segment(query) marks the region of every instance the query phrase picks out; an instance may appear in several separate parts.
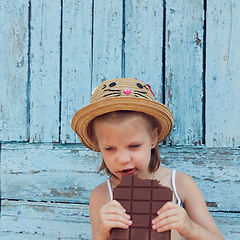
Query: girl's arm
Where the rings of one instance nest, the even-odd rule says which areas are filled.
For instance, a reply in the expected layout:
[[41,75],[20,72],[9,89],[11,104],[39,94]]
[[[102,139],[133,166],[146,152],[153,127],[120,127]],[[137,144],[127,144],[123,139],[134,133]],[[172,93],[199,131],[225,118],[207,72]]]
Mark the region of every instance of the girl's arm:
[[183,173],[178,172],[176,176],[176,180],[178,192],[180,197],[184,203],[185,209],[174,203],[170,202],[165,204],[158,212],[158,217],[153,220],[153,229],[159,231],[164,231],[173,229],[177,229],[180,235],[189,239],[190,240],[204,240],[208,239],[215,240],[224,240],[224,239],[207,208],[204,198],[200,190],[197,185],[191,177]]
[[105,192],[100,185],[100,186],[93,190],[90,197],[90,205],[89,207],[91,224],[92,228],[92,240],[105,240],[109,239],[110,235],[110,230],[113,228],[122,228],[127,229],[132,223],[129,215],[127,215],[125,210],[120,203],[115,200],[109,202],[109,200],[106,196]]

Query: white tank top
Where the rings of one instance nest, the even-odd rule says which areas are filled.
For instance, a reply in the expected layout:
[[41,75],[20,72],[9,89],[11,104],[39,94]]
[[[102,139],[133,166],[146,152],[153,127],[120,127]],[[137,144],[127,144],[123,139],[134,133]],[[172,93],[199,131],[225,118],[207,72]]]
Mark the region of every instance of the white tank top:
[[[176,175],[176,170],[173,170],[172,173],[172,184],[174,193],[177,200],[178,205],[182,206],[183,208],[183,204],[177,193],[175,181]],[[113,200],[113,194],[111,185],[110,180],[111,179],[107,179],[107,183],[110,197],[111,201]]]

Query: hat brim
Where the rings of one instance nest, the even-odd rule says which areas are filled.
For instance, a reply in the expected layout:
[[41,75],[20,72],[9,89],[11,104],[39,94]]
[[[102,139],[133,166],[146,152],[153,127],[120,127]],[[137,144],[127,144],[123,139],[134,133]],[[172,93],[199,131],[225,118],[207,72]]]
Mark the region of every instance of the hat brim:
[[91,103],[76,112],[72,120],[72,128],[77,134],[80,140],[85,146],[94,151],[99,152],[99,150],[94,144],[89,133],[89,126],[94,118],[107,113],[121,110],[125,110],[141,112],[152,116],[156,119],[159,124],[159,134],[158,143],[159,143],[166,139],[170,133],[172,129],[174,120],[172,114],[168,108],[164,105],[158,102],[149,100],[142,99],[138,99],[131,97],[119,97],[115,98],[107,99]]

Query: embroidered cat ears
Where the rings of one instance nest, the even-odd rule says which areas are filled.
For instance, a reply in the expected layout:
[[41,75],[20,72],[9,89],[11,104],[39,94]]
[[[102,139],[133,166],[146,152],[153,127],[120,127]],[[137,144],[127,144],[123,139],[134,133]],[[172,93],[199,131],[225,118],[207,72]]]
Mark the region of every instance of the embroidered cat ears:
[[72,128],[77,134],[81,142],[87,147],[95,151],[100,151],[96,147],[91,139],[91,121],[95,118],[106,113],[121,110],[127,110],[131,111],[142,112],[154,117],[158,121],[160,130],[158,142],[160,142],[167,138],[171,131],[173,126],[173,118],[172,114],[168,108],[154,99],[154,94],[149,85],[142,82],[137,79],[129,78],[121,78],[105,81],[102,83],[93,91],[90,104],[77,111],[72,120]]

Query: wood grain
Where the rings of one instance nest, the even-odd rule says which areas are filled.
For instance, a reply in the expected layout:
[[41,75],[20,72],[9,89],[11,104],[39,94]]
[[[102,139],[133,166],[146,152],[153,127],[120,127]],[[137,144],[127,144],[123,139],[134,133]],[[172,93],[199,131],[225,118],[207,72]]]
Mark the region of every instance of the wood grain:
[[60,10],[61,8],[60,1],[50,0],[42,0],[38,1],[32,1],[31,6],[31,63],[30,61],[31,74],[30,83],[31,81],[30,94],[30,142],[59,142],[59,114],[60,88],[59,84],[60,74],[60,53],[59,49],[60,47],[59,43],[60,39]]
[[87,3],[82,0],[34,1],[22,0],[17,3],[11,4],[4,0],[0,4],[1,20],[0,31],[1,55],[0,124],[0,141],[56,142],[69,143],[79,143],[78,139],[70,126],[72,117],[77,110],[89,103],[92,90],[103,80],[126,76],[139,79],[151,85],[157,101],[166,103],[173,113],[175,120],[173,131],[167,141],[169,145],[191,146],[204,144],[209,147],[240,147],[239,123],[240,115],[238,96],[240,89],[238,78],[239,74],[239,16],[239,5],[236,1],[222,0],[215,3],[203,1],[169,0],[163,4],[156,1],[134,1],[124,0],[91,1]]
[[240,50],[239,44],[240,32],[239,17],[237,13],[240,11],[239,1],[221,0],[216,2],[210,1],[208,3],[207,23],[206,58],[206,145],[210,147],[236,147],[240,146],[240,126],[239,122],[240,118],[239,96],[240,90],[240,84],[239,77],[240,71],[239,64],[240,58],[239,54]]
[[63,19],[62,26],[63,30],[62,35],[62,77],[61,116],[61,132],[60,138],[62,143],[68,143],[79,142],[78,138],[71,128],[71,124],[72,118],[76,111],[90,103],[91,90],[92,52],[92,5],[91,1],[78,0],[70,1],[65,0],[63,3]]
[[125,47],[124,45],[125,53],[125,76],[128,77],[136,78],[150,85],[158,101],[163,102],[162,85],[162,69],[163,61],[162,57],[163,51],[163,7],[162,2],[152,1],[131,1],[127,0],[125,3]]
[[182,145],[186,146],[191,145],[201,145],[204,137],[203,134],[203,65],[203,28],[204,20],[203,1],[179,1],[173,0],[171,1],[166,1],[166,31],[165,35],[166,41],[166,90],[165,94],[166,98],[165,102],[172,112],[174,117],[174,127],[169,139],[174,145]]
[[92,52],[93,50],[92,68],[92,90],[96,88],[102,81],[122,77],[122,37],[123,39],[122,30],[123,26],[122,25],[123,10],[122,9],[122,0],[107,0],[105,1],[94,1],[93,18],[94,18],[93,31],[93,45]]
[[1,70],[0,74],[0,141],[27,141],[28,136],[27,131],[27,89],[28,67],[28,1],[23,1],[23,0],[12,3],[6,0],[2,0],[0,4],[0,56],[1,54],[0,63]]
[[[4,143],[2,147],[1,158],[1,166],[2,216],[2,235],[7,239],[16,239],[20,236],[24,236],[24,239],[55,239],[59,238],[66,239],[91,239],[91,229],[88,211],[88,206],[90,193],[97,185],[106,180],[108,176],[96,174],[101,161],[101,156],[97,156],[80,144],[32,144],[16,143],[10,144]],[[204,195],[208,208],[226,239],[238,239],[239,234],[240,208],[239,200],[240,196],[239,190],[240,179],[239,175],[240,163],[240,149],[217,149],[181,147],[161,147],[160,149],[163,165],[169,168],[184,172],[191,176],[196,182]]]

